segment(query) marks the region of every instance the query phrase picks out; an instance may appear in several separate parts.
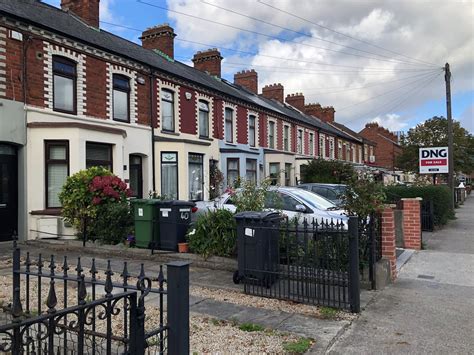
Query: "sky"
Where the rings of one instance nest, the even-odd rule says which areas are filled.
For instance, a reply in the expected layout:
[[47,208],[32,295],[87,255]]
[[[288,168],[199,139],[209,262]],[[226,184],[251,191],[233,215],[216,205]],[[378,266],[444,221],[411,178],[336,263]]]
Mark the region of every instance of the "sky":
[[[333,106],[336,111],[336,121],[358,131],[367,123],[375,121],[392,131],[405,131],[434,116],[446,116],[446,96],[443,66],[448,61],[452,74],[451,86],[453,118],[460,121],[463,127],[474,134],[474,1],[468,0],[384,0],[117,0],[100,0],[101,28],[139,44],[141,31],[158,24],[168,23],[175,29],[175,59],[191,65],[192,56],[196,51],[217,47],[224,58],[222,64],[223,77],[233,82],[233,74],[244,69],[254,69],[258,72],[259,88],[271,83],[281,83],[285,89],[285,95],[300,92],[305,95],[306,103],[319,103],[324,106]],[[58,7],[61,0],[42,0]]]

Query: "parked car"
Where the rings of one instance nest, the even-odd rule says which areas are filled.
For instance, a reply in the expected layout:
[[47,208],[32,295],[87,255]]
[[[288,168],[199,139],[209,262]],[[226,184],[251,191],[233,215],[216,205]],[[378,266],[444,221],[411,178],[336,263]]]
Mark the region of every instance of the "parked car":
[[329,200],[338,206],[342,206],[343,202],[343,196],[346,192],[347,189],[347,185],[341,184],[334,184],[312,183],[304,183],[297,186],[298,188],[313,192]]
[[[305,218],[308,222],[312,222],[314,218],[319,222],[322,220],[330,220],[343,222],[346,226],[348,218],[343,210],[325,198],[314,193],[293,187],[276,187],[270,189],[267,194],[265,206],[267,210],[281,211],[286,216],[291,219],[295,217],[299,218],[302,222]],[[218,208],[225,208],[235,213],[236,207],[233,202],[233,194],[226,192],[214,201],[206,202],[203,201],[197,202],[198,214],[203,213],[207,210],[212,210]]]

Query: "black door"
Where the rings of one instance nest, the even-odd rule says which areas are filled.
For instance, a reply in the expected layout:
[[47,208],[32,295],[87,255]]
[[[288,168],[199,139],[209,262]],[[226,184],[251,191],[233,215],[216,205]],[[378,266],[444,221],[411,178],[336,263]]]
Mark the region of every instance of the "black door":
[[17,168],[17,158],[16,149],[12,146],[0,144],[0,241],[7,241],[12,239],[12,233],[17,230],[18,208],[18,191]]
[[129,184],[135,198],[143,198],[143,187],[142,164],[142,160],[141,156],[135,155],[130,155],[130,164],[129,162],[130,170],[130,175]]

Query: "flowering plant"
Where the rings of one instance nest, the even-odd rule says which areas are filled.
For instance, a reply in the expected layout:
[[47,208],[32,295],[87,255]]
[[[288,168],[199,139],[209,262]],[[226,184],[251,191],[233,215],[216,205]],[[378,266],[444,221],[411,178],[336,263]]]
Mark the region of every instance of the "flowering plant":
[[112,175],[108,175],[104,176],[95,176],[89,185],[89,190],[92,194],[92,205],[98,205],[109,202],[122,201],[127,199],[125,198],[132,196],[132,191],[128,188],[126,183],[122,181],[119,177]]

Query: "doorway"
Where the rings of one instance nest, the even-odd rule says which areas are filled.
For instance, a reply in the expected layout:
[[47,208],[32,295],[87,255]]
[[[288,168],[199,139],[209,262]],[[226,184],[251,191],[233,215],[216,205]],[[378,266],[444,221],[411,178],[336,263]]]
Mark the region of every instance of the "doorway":
[[0,241],[7,241],[12,240],[12,234],[18,230],[18,165],[17,150],[14,146],[5,144],[0,144]]
[[138,155],[130,155],[129,160],[130,171],[129,174],[129,180],[130,188],[133,194],[132,196],[138,198],[143,198],[143,184],[142,161],[142,157]]

